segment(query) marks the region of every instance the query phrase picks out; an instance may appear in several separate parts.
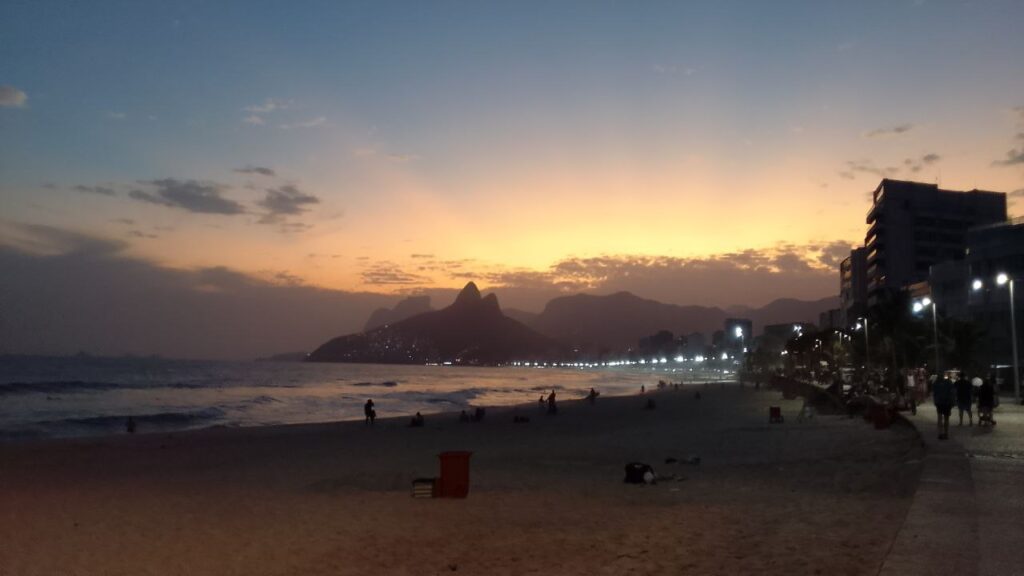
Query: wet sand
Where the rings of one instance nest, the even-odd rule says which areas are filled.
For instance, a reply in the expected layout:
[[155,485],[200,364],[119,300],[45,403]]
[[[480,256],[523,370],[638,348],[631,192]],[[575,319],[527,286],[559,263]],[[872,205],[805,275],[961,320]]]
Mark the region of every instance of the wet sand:
[[[901,424],[880,432],[859,418],[820,415],[810,422],[796,421],[801,401],[784,401],[779,392],[715,385],[637,396],[562,403],[558,416],[547,416],[536,405],[489,410],[484,422],[463,424],[453,415],[428,416],[425,428],[407,428],[407,421],[380,419],[372,429],[358,422],[249,429],[228,429],[0,446],[0,575],[295,574],[875,574],[908,510],[920,468],[921,445],[913,428]],[[438,475],[437,454],[444,450],[473,450],[470,494],[466,500],[412,499],[409,492],[412,478]],[[659,475],[676,477],[650,486],[623,484],[623,465],[633,460],[652,464]],[[781,405],[787,422],[776,426],[767,423],[768,405]],[[701,457],[700,465],[664,464],[665,458]],[[528,424],[512,424],[513,413],[531,418]],[[648,397],[656,400],[656,410],[642,409]]]

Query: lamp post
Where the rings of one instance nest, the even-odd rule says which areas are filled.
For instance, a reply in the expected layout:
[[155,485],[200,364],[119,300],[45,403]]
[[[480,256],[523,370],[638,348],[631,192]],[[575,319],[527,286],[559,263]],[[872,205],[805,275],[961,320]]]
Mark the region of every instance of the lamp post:
[[[996,284],[1000,286],[1008,284],[1010,304],[1011,340],[1015,402],[1020,404],[1021,400],[1019,366],[1016,329],[1014,293],[1014,279],[1005,273],[999,273],[996,277]],[[980,279],[975,279],[972,284],[972,288],[976,291],[981,289],[984,285]]]
[[933,333],[935,353],[935,373],[937,376],[940,372],[939,359],[938,335],[937,326],[937,304],[931,300],[931,298],[926,296],[922,300],[913,302],[913,311],[916,313],[920,312],[925,308],[930,306],[931,308],[933,320]]
[[863,328],[865,340],[865,370],[869,370],[870,364],[870,354],[869,339],[868,322],[866,317],[858,317],[858,322],[855,329],[859,330]]

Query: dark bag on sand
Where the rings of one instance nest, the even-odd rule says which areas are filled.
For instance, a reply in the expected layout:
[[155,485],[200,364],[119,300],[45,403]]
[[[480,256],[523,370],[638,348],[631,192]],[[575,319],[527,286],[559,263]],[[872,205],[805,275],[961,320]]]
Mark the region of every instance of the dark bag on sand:
[[627,483],[640,484],[647,483],[645,476],[649,473],[652,479],[654,476],[654,470],[649,464],[632,462],[625,465],[625,475],[624,482]]

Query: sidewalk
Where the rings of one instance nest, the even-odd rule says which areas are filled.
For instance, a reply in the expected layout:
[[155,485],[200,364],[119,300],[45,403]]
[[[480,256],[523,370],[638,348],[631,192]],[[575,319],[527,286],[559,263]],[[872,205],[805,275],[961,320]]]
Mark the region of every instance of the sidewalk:
[[959,420],[956,409],[951,419],[950,440],[938,441],[934,406],[929,403],[920,407],[916,416],[904,414],[920,433],[927,450],[919,486],[904,525],[900,530],[879,574],[975,575],[986,576],[1024,574],[1024,407],[1012,405],[1012,398],[1004,397],[994,416],[998,426],[981,428],[956,425]]

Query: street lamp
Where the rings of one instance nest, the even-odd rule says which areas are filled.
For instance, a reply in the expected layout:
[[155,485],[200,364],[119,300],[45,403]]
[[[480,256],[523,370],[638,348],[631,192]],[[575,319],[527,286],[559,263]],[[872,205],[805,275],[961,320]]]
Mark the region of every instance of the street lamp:
[[[1009,285],[1009,291],[1011,330],[1012,355],[1014,375],[1014,391],[1016,403],[1020,404],[1021,400],[1019,366],[1015,314],[1014,291],[1014,279],[1005,273],[998,273],[995,280],[998,286]],[[972,284],[972,288],[976,291],[983,287],[983,282],[979,279],[975,279]]]
[[870,362],[869,332],[868,327],[868,322],[866,317],[857,317],[858,322],[855,327],[856,330],[860,330],[863,328],[865,339],[865,370],[869,370]]
[[924,308],[931,307],[933,322],[933,330],[935,353],[935,374],[939,375],[939,353],[938,340],[937,317],[937,305],[927,296],[918,301],[914,301],[912,308],[914,313],[920,313]]

